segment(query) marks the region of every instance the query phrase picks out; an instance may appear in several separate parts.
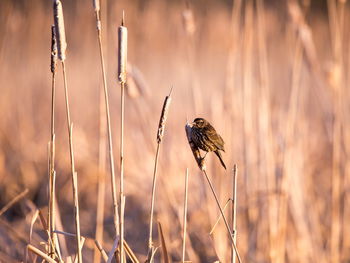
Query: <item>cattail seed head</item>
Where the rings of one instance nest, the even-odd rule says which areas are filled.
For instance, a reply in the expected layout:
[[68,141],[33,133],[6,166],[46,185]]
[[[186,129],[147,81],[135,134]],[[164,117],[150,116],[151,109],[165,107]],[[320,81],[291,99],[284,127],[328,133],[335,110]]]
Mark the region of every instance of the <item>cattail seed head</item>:
[[93,5],[95,12],[99,12],[100,10],[100,0],[93,0]]
[[51,72],[55,74],[57,62],[57,44],[55,32],[55,27],[53,24],[51,27]]
[[192,129],[190,125],[190,124],[187,123],[185,127],[186,135],[191,149],[195,159],[199,167],[202,171],[204,171],[206,170],[206,166],[204,158],[202,158],[200,152],[199,148],[195,145],[191,138],[191,135]]
[[54,0],[53,8],[54,10],[54,17],[55,29],[56,37],[58,52],[58,58],[62,61],[64,61],[66,57],[66,48],[67,46],[65,33],[64,22],[62,5],[60,1],[61,0]]
[[168,97],[167,95],[164,101],[161,115],[158,127],[157,138],[157,142],[160,143],[164,135],[165,127],[165,125],[167,118],[170,106],[171,100],[171,95],[170,93]]
[[123,17],[121,26],[119,26],[118,31],[118,78],[119,82],[124,83],[126,82],[127,70],[127,29],[124,25],[124,14]]

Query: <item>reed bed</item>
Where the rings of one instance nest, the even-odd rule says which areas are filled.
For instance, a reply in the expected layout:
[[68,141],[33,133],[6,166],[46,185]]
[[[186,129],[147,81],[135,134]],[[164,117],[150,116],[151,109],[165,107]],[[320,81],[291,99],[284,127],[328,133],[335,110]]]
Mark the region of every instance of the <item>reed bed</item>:
[[[0,261],[7,262],[138,262],[337,262],[344,263],[350,260],[349,215],[349,153],[350,131],[348,122],[350,93],[346,88],[350,83],[349,16],[349,1],[271,1],[267,0],[166,2],[158,0],[129,2],[121,1],[54,1],[54,20],[51,3],[37,0],[32,4],[22,1],[0,1],[0,78],[3,82],[0,108]],[[203,161],[200,150],[188,146],[184,124],[196,117],[204,117],[210,121],[226,142],[223,157],[228,169],[224,170],[210,152]],[[174,86],[174,93],[167,97],[160,113],[160,104],[170,85]],[[119,148],[119,156],[113,156],[115,147]],[[105,177],[109,172],[112,178],[107,182]],[[157,142],[153,134],[157,129]]]

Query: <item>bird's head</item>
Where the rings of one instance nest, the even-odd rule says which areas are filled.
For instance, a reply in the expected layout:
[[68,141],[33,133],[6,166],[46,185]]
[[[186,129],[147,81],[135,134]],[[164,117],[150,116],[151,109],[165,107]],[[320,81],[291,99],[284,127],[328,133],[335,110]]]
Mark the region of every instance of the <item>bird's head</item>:
[[194,119],[194,120],[192,124],[193,127],[201,128],[206,126],[208,122],[204,119],[202,118],[198,118]]

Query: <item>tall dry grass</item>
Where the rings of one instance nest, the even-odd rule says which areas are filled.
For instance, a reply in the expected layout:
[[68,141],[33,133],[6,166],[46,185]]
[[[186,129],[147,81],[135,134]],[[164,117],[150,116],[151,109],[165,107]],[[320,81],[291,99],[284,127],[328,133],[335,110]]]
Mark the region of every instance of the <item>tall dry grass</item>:
[[[349,48],[349,7],[347,1],[241,1],[169,2],[153,1],[100,1],[107,6],[103,26],[105,33],[106,83],[109,88],[110,118],[115,148],[120,146],[120,89],[117,79],[117,31],[123,9],[126,14],[128,30],[128,61],[131,65],[125,89],[124,163],[115,162],[117,172],[124,166],[124,190],[121,194],[126,195],[123,248],[126,255],[144,262],[147,256],[149,214],[156,143],[153,136],[158,124],[161,104],[169,86],[173,84],[172,104],[158,164],[157,194],[154,209],[154,221],[159,222],[159,233],[152,238],[156,246],[163,245],[156,254],[155,261],[165,260],[178,261],[183,260],[183,212],[184,170],[189,167],[186,226],[186,260],[197,262],[231,262],[230,242],[223,220],[219,221],[212,236],[208,235],[220,213],[202,174],[194,160],[183,129],[185,123],[198,116],[206,117],[225,139],[227,152],[223,155],[229,168],[226,173],[209,153],[206,159],[206,168],[222,206],[232,194],[231,170],[236,163],[240,171],[237,180],[237,246],[243,262],[346,262],[350,260],[349,217],[349,176],[350,168],[349,90],[350,55]],[[50,240],[41,225],[47,220],[38,214],[47,215],[49,179],[47,175],[47,141],[53,137],[49,126],[51,119],[50,27],[52,23],[51,3],[37,0],[33,2],[0,0],[0,77],[2,81],[0,101],[0,208],[6,207],[0,216],[0,261],[13,262],[24,259],[31,232],[28,261],[49,248],[41,247],[40,242]],[[67,43],[67,77],[69,88],[71,117],[74,121],[74,171],[69,160],[69,136],[65,128],[66,117],[62,75],[56,73],[55,117],[55,162],[56,180],[55,227],[66,234],[56,233],[62,257],[65,261],[76,254],[73,198],[70,178],[75,170],[79,175],[79,197],[80,231],[85,240],[82,252],[83,262],[93,262],[94,248],[106,262],[116,240],[110,182],[103,186],[100,175],[110,172],[110,164],[103,165],[105,143],[100,143],[101,136],[106,136],[100,124],[101,69],[99,44],[96,40],[96,23],[92,3],[63,1]],[[95,245],[96,209],[101,213],[102,194],[105,198],[104,220],[98,219],[104,231]],[[13,199],[28,188],[29,192],[25,198]],[[232,213],[226,208],[225,215],[230,218]],[[115,161],[121,157],[116,151]],[[97,201],[97,187],[101,195]],[[123,205],[116,210],[122,213]]]

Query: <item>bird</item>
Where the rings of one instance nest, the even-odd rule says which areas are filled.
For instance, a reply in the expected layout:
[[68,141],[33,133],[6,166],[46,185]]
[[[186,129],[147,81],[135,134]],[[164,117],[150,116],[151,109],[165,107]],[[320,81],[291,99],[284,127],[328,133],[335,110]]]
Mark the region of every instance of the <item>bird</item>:
[[222,158],[220,151],[225,152],[224,145],[224,141],[221,136],[217,133],[215,129],[208,121],[203,118],[195,118],[191,125],[190,124],[191,129],[191,133],[190,137],[195,146],[202,150],[206,152],[204,158],[208,152],[214,152],[219,159],[223,167],[226,169],[226,166]]

